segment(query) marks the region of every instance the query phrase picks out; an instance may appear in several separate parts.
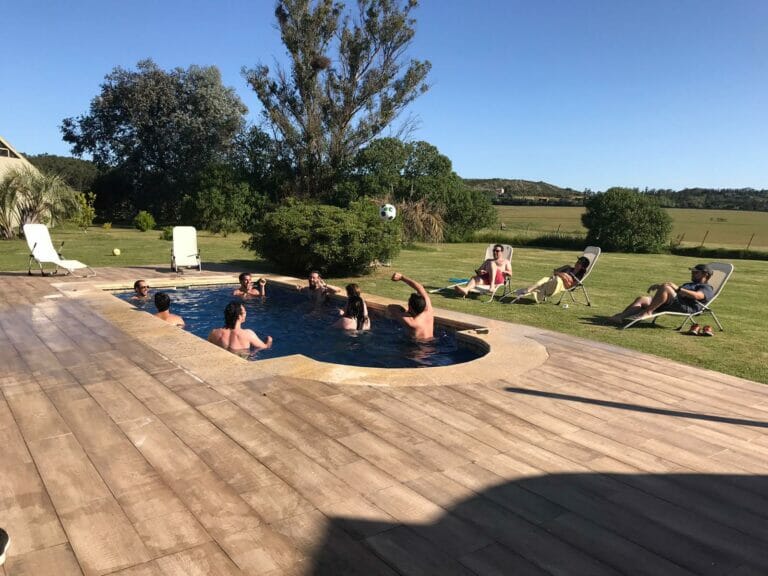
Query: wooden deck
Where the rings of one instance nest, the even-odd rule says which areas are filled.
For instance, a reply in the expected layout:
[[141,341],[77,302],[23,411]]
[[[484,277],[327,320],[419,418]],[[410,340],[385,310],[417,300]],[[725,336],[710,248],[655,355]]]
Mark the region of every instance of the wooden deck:
[[[528,335],[546,346],[550,357],[541,367],[516,375],[484,374],[485,384],[411,387],[343,386],[313,380],[259,375],[234,385],[201,380],[91,311],[86,300],[62,299],[49,278],[0,274],[0,524],[10,532],[12,543],[3,573],[9,576],[104,574],[131,576],[362,574],[366,575],[498,575],[709,574],[743,576],[768,574],[768,391],[759,384],[641,354],[549,332],[530,330]],[[108,275],[134,279],[137,271],[112,269]],[[148,270],[141,273],[150,279],[161,274]]]

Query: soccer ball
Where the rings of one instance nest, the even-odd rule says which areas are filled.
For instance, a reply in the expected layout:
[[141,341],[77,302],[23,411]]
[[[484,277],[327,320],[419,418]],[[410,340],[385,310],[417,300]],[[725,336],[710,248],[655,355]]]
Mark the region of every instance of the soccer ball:
[[385,220],[390,221],[394,220],[397,214],[396,208],[391,204],[385,204],[380,207],[380,217]]
[[122,251],[118,248],[114,248],[112,252],[114,256],[120,256],[121,252]]

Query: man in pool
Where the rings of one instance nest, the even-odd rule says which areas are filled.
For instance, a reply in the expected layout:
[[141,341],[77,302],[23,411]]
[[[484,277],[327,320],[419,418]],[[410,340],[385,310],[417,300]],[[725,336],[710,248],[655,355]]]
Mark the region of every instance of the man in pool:
[[134,290],[135,294],[130,298],[133,300],[147,301],[149,294],[149,287],[146,281],[142,279],[135,281],[134,286]]
[[297,285],[296,289],[307,295],[310,301],[316,306],[325,302],[327,296],[338,293],[341,289],[335,286],[330,285],[325,282],[317,271],[312,271],[309,276],[307,286],[303,286]]
[[434,327],[434,313],[429,295],[421,284],[396,271],[392,276],[392,281],[402,281],[416,291],[409,297],[407,310],[400,305],[390,304],[387,309],[389,316],[404,325],[409,331],[412,338],[419,340],[433,339]]
[[224,327],[211,330],[207,340],[231,352],[244,352],[271,348],[273,341],[272,336],[267,336],[266,341],[262,341],[253,330],[241,328],[245,321],[247,313],[244,305],[238,301],[228,303],[224,311]]
[[239,275],[240,286],[233,291],[233,296],[244,298],[253,297],[260,297],[266,295],[266,280],[261,277],[258,281],[258,287],[253,286],[252,278],[250,273],[244,272]]
[[170,312],[170,308],[171,300],[167,293],[163,292],[157,292],[154,297],[154,302],[157,309],[155,316],[173,325],[183,327],[185,323],[182,317]]

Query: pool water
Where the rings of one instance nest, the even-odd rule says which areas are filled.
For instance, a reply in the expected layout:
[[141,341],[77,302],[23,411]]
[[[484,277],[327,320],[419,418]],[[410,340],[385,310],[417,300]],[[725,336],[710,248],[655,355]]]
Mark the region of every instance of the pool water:
[[[340,302],[330,302],[315,309],[303,294],[271,285],[267,289],[267,298],[250,298],[242,301],[247,308],[247,318],[243,327],[253,329],[263,341],[270,334],[274,340],[272,348],[250,354],[249,359],[256,360],[301,354],[319,361],[363,367],[407,368],[445,366],[466,362],[477,358],[483,354],[458,344],[454,332],[436,323],[435,338],[428,342],[413,342],[400,324],[371,312],[372,330],[363,332],[345,331],[331,327],[339,317]],[[230,301],[238,299],[232,296],[235,285],[176,290],[162,289],[172,297],[171,311],[184,318],[187,330],[205,340],[212,329],[223,326],[223,310]],[[152,314],[156,311],[151,297],[145,303],[131,300],[132,292],[115,294]]]

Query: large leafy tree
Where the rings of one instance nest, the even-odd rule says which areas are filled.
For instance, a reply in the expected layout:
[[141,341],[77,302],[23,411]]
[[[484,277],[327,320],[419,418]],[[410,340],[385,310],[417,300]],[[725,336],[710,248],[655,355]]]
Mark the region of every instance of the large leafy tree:
[[293,193],[332,200],[334,188],[340,181],[354,155],[393,122],[405,107],[428,88],[425,80],[431,66],[428,61],[404,60],[414,35],[414,19],[410,16],[417,4],[417,0],[356,0],[355,9],[347,10],[342,3],[331,0],[278,0],[275,12],[282,39],[290,60],[289,70],[278,66],[274,74],[263,64],[242,72],[263,105],[266,118],[275,130],[283,157],[290,159],[294,170]]
[[191,66],[186,69],[161,70],[151,59],[137,63],[136,71],[118,67],[106,76],[99,95],[91,101],[89,112],[76,118],[66,118],[61,125],[64,140],[71,144],[75,156],[89,154],[100,168],[116,171],[131,194],[130,205],[134,210],[147,209],[164,220],[173,220],[178,216],[179,196],[196,178],[198,172],[227,154],[235,137],[242,130],[247,109],[232,89],[222,85],[220,73],[216,67]]
[[[422,240],[446,239],[452,241],[468,240],[474,231],[491,225],[495,220],[495,212],[488,198],[483,192],[470,189],[453,170],[451,160],[430,143],[422,141],[404,142],[394,138],[385,138],[376,140],[357,154],[352,168],[358,185],[358,194],[362,196],[385,197],[401,203],[404,212],[406,238]],[[434,234],[435,226],[442,228],[441,233]]]
[[586,201],[581,223],[588,229],[587,243],[600,246],[605,250],[648,253],[662,251],[667,243],[672,226],[671,217],[655,198],[647,194],[641,193],[636,189],[614,187],[604,193],[594,195]]

